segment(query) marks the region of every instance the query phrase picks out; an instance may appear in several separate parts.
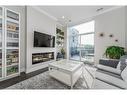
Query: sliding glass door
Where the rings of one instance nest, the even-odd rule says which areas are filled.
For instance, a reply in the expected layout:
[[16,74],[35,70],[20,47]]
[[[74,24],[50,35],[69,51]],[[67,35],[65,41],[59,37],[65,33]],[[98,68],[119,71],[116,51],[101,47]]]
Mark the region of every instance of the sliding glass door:
[[90,22],[77,26],[70,28],[70,30],[69,35],[70,33],[69,40],[69,47],[70,55],[69,55],[71,60],[81,61],[89,63],[93,63],[94,61],[94,21],[93,21],[91,22]]
[[71,37],[70,35],[70,43],[69,41],[70,47],[70,59],[80,61],[80,46],[79,48],[80,40],[80,36],[76,35],[72,35]]
[[90,62],[94,62],[94,34],[92,33],[88,34],[81,35],[81,48],[80,46],[81,50],[79,51],[81,51],[81,55],[80,58],[81,56],[81,61]]

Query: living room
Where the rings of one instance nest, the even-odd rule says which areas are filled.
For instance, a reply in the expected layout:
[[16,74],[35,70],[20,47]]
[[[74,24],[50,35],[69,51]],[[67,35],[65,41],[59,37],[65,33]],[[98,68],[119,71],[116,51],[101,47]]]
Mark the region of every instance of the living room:
[[[104,57],[105,50],[110,46],[115,46],[124,47],[126,53],[127,43],[127,30],[126,26],[127,22],[127,6],[5,6],[0,8],[1,19],[1,23],[2,31],[13,31],[12,35],[15,35],[13,30],[7,30],[11,27],[18,31],[18,38],[15,38],[11,41],[18,42],[18,48],[13,47],[11,48],[6,46],[6,42],[9,43],[5,39],[7,38],[5,33],[2,34],[2,40],[1,38],[2,43],[1,50],[2,70],[0,86],[1,89],[71,89],[126,89],[126,77],[125,75],[123,80],[117,79],[119,83],[114,83],[107,78],[107,81],[105,77],[111,74],[104,75],[106,74],[102,72],[110,68],[111,73],[113,71],[115,66],[115,72],[117,72],[116,68],[117,66],[113,64],[114,63],[118,64],[122,55],[121,53],[119,58],[109,58],[107,61],[106,54]],[[93,33],[94,37],[89,40],[93,39],[94,51],[93,53],[88,55],[87,60],[89,56],[94,57],[92,64],[88,62],[80,60],[82,57],[86,57],[85,53],[82,53],[82,50],[78,49],[78,53],[79,60],[71,60],[71,53],[70,42],[71,36],[70,38],[71,31],[69,30],[76,27],[76,26],[89,23],[89,22],[93,21],[94,31],[88,31]],[[9,58],[10,59],[12,55],[9,53],[16,53],[13,59],[18,58],[18,64],[14,64],[17,60],[13,62],[7,59],[4,55],[8,55],[4,52],[6,52],[11,55]],[[15,19],[19,21],[14,23],[17,26],[8,26],[12,20],[8,19],[9,18],[13,19],[12,15],[17,18]],[[12,70],[8,70],[9,67],[6,68],[6,60],[8,64],[8,62],[12,62],[11,66],[18,67],[18,70],[13,68]],[[78,34],[78,38],[80,36],[80,40],[82,40],[82,35],[84,34]],[[106,66],[105,63],[110,63],[110,60],[112,65]],[[75,67],[79,68],[74,70],[77,72],[72,73]],[[9,71],[12,73],[6,73],[6,69]],[[82,44],[81,41],[77,44],[79,45]],[[13,70],[17,73],[13,75]],[[97,65],[100,63],[105,66]],[[63,68],[59,66],[64,64]],[[64,63],[74,63],[72,64],[66,64]],[[97,69],[99,73],[96,73]],[[101,78],[98,76],[104,76]],[[89,42],[88,40],[84,43]],[[89,32],[85,34],[90,34]],[[100,69],[103,71],[99,71]],[[7,28],[6,27],[7,22]]]

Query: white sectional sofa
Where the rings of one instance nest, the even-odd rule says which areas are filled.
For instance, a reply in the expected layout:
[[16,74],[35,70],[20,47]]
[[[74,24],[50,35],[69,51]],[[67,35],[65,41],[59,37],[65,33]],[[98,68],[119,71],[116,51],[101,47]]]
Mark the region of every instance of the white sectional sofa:
[[127,89],[127,66],[122,70],[120,68],[121,65],[124,60],[126,65],[127,65],[126,63],[127,63],[127,56],[122,56],[124,57],[121,57],[120,61],[117,67],[118,68],[114,68],[112,67],[106,66],[99,64],[97,66],[98,69],[95,76],[96,76],[96,79],[100,80],[113,86],[123,89]]

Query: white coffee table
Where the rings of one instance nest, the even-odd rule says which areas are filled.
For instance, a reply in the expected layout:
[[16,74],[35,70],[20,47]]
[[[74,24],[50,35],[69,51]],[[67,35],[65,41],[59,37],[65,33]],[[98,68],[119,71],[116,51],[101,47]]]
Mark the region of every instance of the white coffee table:
[[54,78],[64,83],[72,88],[73,88],[74,85],[82,74],[83,74],[83,63],[82,62],[74,61],[62,60],[60,61],[56,61],[52,63],[49,64],[49,75]]

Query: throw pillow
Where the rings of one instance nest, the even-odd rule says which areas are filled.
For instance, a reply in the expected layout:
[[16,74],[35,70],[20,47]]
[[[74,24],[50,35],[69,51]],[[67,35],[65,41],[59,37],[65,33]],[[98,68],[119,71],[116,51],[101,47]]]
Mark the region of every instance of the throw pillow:
[[122,71],[121,76],[124,81],[127,82],[127,65],[126,68]]
[[121,56],[120,60],[121,66],[120,64],[120,69],[122,72],[125,68],[127,64],[126,63],[127,55],[123,55],[125,56]]
[[99,64],[111,67],[116,68],[117,68],[117,66],[119,62],[119,60],[114,60],[104,59],[100,59],[99,62]]
[[120,69],[121,63],[121,62],[120,60],[117,66],[117,69],[120,70],[122,69]]

